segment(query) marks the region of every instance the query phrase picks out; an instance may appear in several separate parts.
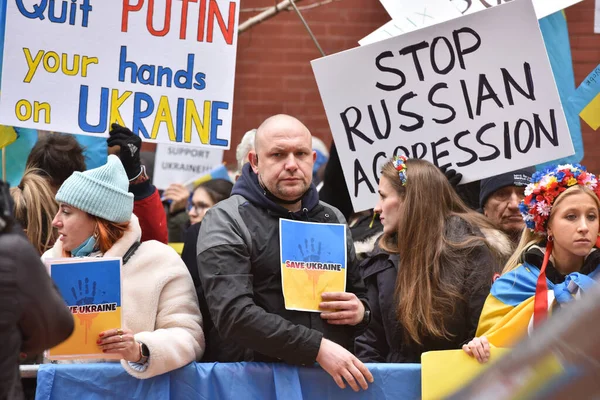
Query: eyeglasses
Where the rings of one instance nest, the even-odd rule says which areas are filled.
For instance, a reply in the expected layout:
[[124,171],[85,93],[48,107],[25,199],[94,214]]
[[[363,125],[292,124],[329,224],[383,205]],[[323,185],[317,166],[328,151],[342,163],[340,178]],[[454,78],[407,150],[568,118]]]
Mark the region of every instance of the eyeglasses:
[[188,207],[187,208],[189,213],[193,211],[197,214],[200,214],[204,212],[212,206],[208,204],[203,202],[199,202],[195,204],[193,203],[188,203]]

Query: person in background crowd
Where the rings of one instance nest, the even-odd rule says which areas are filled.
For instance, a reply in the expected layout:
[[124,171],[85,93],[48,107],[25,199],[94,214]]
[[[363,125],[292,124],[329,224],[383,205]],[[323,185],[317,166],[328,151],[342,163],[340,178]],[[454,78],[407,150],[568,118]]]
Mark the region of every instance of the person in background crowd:
[[385,231],[379,242],[379,250],[361,264],[372,310],[371,323],[355,343],[356,354],[364,362],[419,363],[423,351],[457,349],[474,335],[481,310],[495,274],[501,270],[501,257],[507,257],[510,252],[509,240],[483,216],[471,210],[463,203],[442,171],[427,161],[397,157],[383,165],[379,186],[380,199],[374,211],[379,214]]
[[128,191],[134,195],[134,206],[133,213],[138,217],[142,232],[142,241],[156,240],[166,244],[168,240],[167,219],[158,191],[148,178],[145,166],[141,164],[140,153],[142,142],[140,137],[133,134],[128,128],[112,123],[107,141],[108,153],[116,155],[120,158],[129,180]]
[[201,222],[207,210],[214,206],[214,205],[230,196],[233,185],[231,182],[225,179],[214,179],[203,183],[196,187],[194,191],[190,202],[187,207],[191,225]]
[[523,200],[525,187],[531,182],[531,177],[535,171],[535,167],[529,167],[485,179],[481,181],[480,192],[480,204],[484,214],[487,217],[500,229],[509,236],[515,247],[518,243],[525,226],[524,222],[519,211],[519,203]]
[[[196,255],[197,245],[198,241],[202,240],[199,234],[201,226],[201,222],[206,212],[221,201],[229,198],[233,185],[232,183],[224,179],[215,179],[203,183],[198,186],[194,192],[191,203],[188,207],[191,225],[185,233],[185,237],[184,244],[181,256],[186,265],[194,283],[199,302],[200,309],[203,316],[204,327],[204,331],[208,333],[212,330],[214,326],[208,308],[200,280]],[[215,349],[211,346],[210,337],[207,333],[206,340],[206,350],[203,360],[209,362],[216,361],[216,355],[212,354]]]
[[198,271],[215,328],[209,335],[211,344],[217,351],[217,359],[224,362],[245,361],[284,361],[291,364],[310,365],[317,361],[334,379],[341,388],[345,387],[344,379],[355,390],[366,389],[373,378],[369,371],[350,351],[356,334],[369,320],[369,307],[365,299],[365,290],[356,265],[352,241],[349,234],[347,238],[347,292],[323,294],[320,307],[326,312],[320,314],[286,310],[282,291],[279,236],[279,218],[328,223],[346,223],[339,210],[319,201],[317,192],[312,182],[312,169],[316,154],[312,150],[311,133],[298,119],[285,115],[276,115],[263,122],[257,131],[253,150],[249,154],[250,164],[243,167],[242,175],[235,184],[231,197],[208,210],[201,225],[197,251]]
[[242,174],[242,170],[244,165],[249,162],[248,155],[250,151],[254,150],[254,142],[257,129],[251,129],[245,133],[237,147],[236,152],[237,170],[235,178],[236,181]]
[[[180,184],[172,184],[164,193],[164,197],[170,201],[169,210],[176,210],[171,212],[168,224],[169,226],[169,237],[171,242],[184,242],[187,230],[193,225],[200,222],[208,209],[220,201],[230,196],[233,185],[229,180],[223,179],[213,179],[202,183],[195,188],[191,196],[186,187]],[[184,214],[181,210],[187,211]]]
[[83,153],[83,149],[75,137],[69,134],[52,133],[48,133],[40,136],[31,151],[26,162],[26,170],[37,169],[43,171],[53,192],[56,193],[62,184],[73,172],[78,171],[82,172],[86,170],[85,158]]
[[21,227],[13,221],[11,214],[12,206],[7,184],[0,181],[0,344],[0,399],[19,399],[23,398],[19,369],[20,352],[35,355],[62,342],[70,336],[74,328],[74,320],[62,297],[54,285],[39,257],[37,251],[23,235]]
[[55,194],[49,184],[42,170],[35,168],[27,168],[19,185],[19,186],[10,189],[10,193],[14,201],[14,216],[24,230],[27,237],[37,250],[40,256],[53,246],[58,236],[56,231],[52,227],[52,221],[58,210],[58,206],[54,198]]
[[316,154],[316,158],[315,162],[313,166],[313,184],[319,189],[323,180],[324,172],[327,163],[329,158],[329,152],[323,141],[316,137],[312,137],[312,148]]
[[156,241],[140,243],[141,231],[137,217],[133,213],[133,194],[128,192],[130,178],[118,157],[109,154],[107,162],[104,166],[84,172],[76,172],[63,183],[56,196],[60,206],[53,222],[60,236],[54,247],[43,255],[44,258],[71,257],[125,257],[122,273],[122,291],[123,303],[127,305],[123,312],[123,328],[103,331],[98,338],[99,349],[108,354],[117,354],[121,356],[121,363],[127,372],[137,378],[145,379],[168,372],[200,359],[204,350],[204,337],[201,325],[202,321],[192,281],[181,258],[168,246]]
[[482,312],[475,338],[463,347],[464,351],[481,362],[486,362],[490,356],[489,349],[491,344],[498,347],[509,347],[545,320],[549,311],[560,307],[571,301],[596,284],[594,277],[598,276],[600,261],[600,253],[597,249],[599,240],[600,190],[596,176],[587,172],[584,166],[567,164],[549,168],[542,172],[536,172],[525,190],[525,198],[518,207],[526,225],[516,250],[505,266],[503,275],[494,282]]
[[[127,170],[130,181],[129,191],[135,195],[134,212],[139,218],[142,229],[142,241],[155,240],[166,243],[168,238],[167,231],[166,216],[163,209],[158,192],[148,179],[140,160],[141,139],[126,128],[113,124],[107,140],[110,154],[115,154],[121,158]],[[76,171],[83,172],[86,168],[83,150],[75,138],[70,134],[50,133],[39,138],[29,156],[26,164],[28,169],[38,169],[43,171],[54,193],[58,190],[62,183]]]

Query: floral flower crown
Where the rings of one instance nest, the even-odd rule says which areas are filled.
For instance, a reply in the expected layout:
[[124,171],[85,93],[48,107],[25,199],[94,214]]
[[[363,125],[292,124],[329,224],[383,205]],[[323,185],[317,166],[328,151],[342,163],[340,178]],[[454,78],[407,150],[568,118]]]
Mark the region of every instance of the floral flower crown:
[[400,155],[402,156],[394,156],[392,161],[395,168],[398,172],[398,173],[402,186],[406,186],[407,178],[407,174],[406,176],[407,169],[406,164],[407,158],[408,157]]
[[568,164],[551,167],[533,174],[532,181],[525,189],[525,199],[519,204],[519,209],[528,229],[535,233],[546,235],[547,223],[553,204],[558,196],[570,187],[577,185],[584,186],[594,191],[600,197],[598,181],[595,175],[586,171],[584,166],[577,164]]

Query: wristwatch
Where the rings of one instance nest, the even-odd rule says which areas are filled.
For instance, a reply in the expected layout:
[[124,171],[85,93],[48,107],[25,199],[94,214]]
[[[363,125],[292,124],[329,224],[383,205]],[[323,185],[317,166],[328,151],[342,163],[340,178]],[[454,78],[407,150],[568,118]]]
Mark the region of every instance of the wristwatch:
[[138,362],[140,364],[144,364],[147,362],[150,355],[149,349],[148,348],[144,343],[140,342],[138,342],[140,349],[141,358],[140,359]]
[[363,318],[362,320],[358,325],[359,328],[363,328],[367,326],[370,322],[371,318],[371,312],[368,305],[365,301],[361,300],[362,304],[363,302],[364,310]]

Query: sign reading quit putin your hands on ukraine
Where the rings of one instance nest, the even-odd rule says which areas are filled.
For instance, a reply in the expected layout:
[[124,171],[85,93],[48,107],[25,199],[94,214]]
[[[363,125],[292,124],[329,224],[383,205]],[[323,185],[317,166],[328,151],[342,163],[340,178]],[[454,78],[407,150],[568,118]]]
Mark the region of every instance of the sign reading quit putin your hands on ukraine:
[[346,232],[346,226],[342,224],[335,224],[317,223],[280,219],[280,247],[282,286],[286,310],[291,310],[321,312],[318,305],[322,302],[321,295],[325,292],[346,292],[346,263],[347,259]]
[[373,208],[377,201],[377,188],[381,165],[395,155],[426,159],[439,166],[448,166],[463,174],[463,183],[572,155],[574,152],[567,125],[531,0],[516,0],[509,3],[385,40],[313,61],[312,66],[344,171],[344,175],[355,211]]
[[145,141],[160,143],[178,143],[226,149],[230,148],[239,5],[239,0],[134,0],[112,1],[72,0],[8,0],[0,104],[0,124],[105,137],[113,121],[128,127]]

